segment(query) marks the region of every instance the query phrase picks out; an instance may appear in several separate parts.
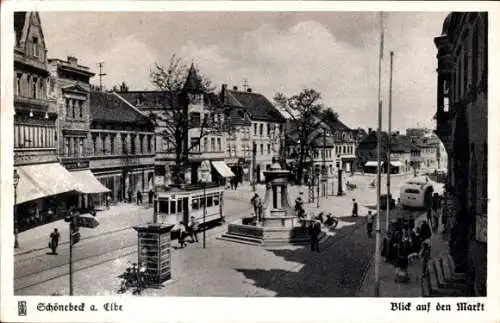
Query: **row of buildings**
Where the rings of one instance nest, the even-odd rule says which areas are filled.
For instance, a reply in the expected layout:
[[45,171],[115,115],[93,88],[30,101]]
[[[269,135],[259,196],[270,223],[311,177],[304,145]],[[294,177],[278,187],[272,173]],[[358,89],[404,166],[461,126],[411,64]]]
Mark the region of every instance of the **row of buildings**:
[[[406,173],[410,172],[419,173],[432,173],[438,170],[442,170],[446,169],[447,163],[447,155],[444,146],[440,140],[430,129],[422,128],[406,129],[406,134],[400,134],[399,131],[389,134],[386,132],[381,133],[381,150],[384,154],[381,158],[382,169],[385,173],[389,167],[391,173]],[[368,173],[372,173],[377,171],[377,157],[378,135],[376,131],[369,129],[367,135],[359,143],[356,149],[356,162],[359,168]],[[390,150],[390,156],[386,155],[387,150]],[[386,160],[390,159],[390,165]]]

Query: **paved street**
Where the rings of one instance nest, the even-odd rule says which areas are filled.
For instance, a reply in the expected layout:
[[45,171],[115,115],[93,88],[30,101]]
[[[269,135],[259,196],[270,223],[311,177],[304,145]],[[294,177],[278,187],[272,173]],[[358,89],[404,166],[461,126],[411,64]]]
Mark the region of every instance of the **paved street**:
[[[368,208],[373,208],[374,192],[366,184],[367,178],[352,178],[360,183],[357,190],[348,192],[342,197],[331,196],[320,201],[320,210],[330,210],[342,219],[336,231],[330,232],[320,245],[320,254],[312,253],[305,247],[291,247],[265,248],[216,240],[216,236],[225,231],[225,225],[207,231],[207,249],[203,249],[200,242],[178,250],[175,241],[172,257],[172,280],[166,283],[164,288],[146,291],[145,295],[213,296],[353,296],[358,292],[374,251],[374,239],[367,238],[363,220]],[[121,281],[118,277],[126,267],[128,261],[136,261],[136,232],[128,228],[83,239],[73,248],[75,295],[91,295],[114,294]],[[47,254],[48,249],[17,255],[15,263],[15,294],[32,295],[68,294],[68,245],[62,245],[57,256]],[[237,192],[226,191],[225,211],[228,223],[250,213],[249,203],[244,201],[245,189],[251,197],[251,190],[242,186]],[[151,209],[136,207],[133,213],[135,221],[142,221],[151,214]],[[360,218],[350,218],[351,198],[356,198],[360,204]],[[315,203],[305,206],[310,211],[318,210]],[[385,216],[381,216],[381,228],[385,227]],[[301,189],[291,187],[290,193],[292,199],[294,190]],[[108,225],[103,216],[100,220],[104,225]],[[236,192],[242,196],[236,197]]]

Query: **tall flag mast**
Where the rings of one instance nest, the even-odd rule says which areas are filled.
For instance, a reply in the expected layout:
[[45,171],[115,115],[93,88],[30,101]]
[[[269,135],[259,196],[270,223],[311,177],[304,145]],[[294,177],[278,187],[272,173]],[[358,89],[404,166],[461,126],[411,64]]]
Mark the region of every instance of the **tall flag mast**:
[[380,216],[381,175],[381,134],[382,112],[381,89],[381,69],[383,57],[384,30],[383,19],[383,12],[380,13],[380,52],[379,59],[378,94],[378,117],[377,140],[377,202],[376,225],[375,267],[375,297],[380,297],[380,274],[381,258],[380,247],[381,239]]

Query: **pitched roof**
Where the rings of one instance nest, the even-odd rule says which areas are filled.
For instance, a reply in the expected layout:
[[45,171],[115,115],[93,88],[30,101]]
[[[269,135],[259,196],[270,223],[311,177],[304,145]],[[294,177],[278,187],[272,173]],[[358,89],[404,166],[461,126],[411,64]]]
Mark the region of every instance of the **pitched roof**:
[[352,130],[344,124],[340,119],[335,119],[337,120],[325,120],[324,122],[333,130]]
[[[115,92],[123,98],[133,105],[140,109],[144,107],[153,108],[158,108],[163,107],[170,103],[170,94],[166,92],[160,91],[128,91],[124,92]],[[180,95],[175,98],[174,103],[177,107],[183,106],[183,99]],[[138,99],[140,103],[137,104]]]
[[224,105],[228,107],[233,107],[244,108],[250,115],[253,120],[257,120],[279,122],[285,122],[286,120],[278,110],[266,97],[261,94],[252,92],[245,92],[225,89],[223,95]]
[[90,116],[92,121],[108,122],[113,123],[129,123],[147,125],[153,123],[147,117],[129,104],[118,95],[114,93],[97,92],[93,91],[90,94]]
[[186,78],[186,81],[184,85],[183,90],[189,93],[200,93],[204,92],[202,86],[201,79],[198,75],[195,68],[193,63],[192,63],[188,72],[188,74]]

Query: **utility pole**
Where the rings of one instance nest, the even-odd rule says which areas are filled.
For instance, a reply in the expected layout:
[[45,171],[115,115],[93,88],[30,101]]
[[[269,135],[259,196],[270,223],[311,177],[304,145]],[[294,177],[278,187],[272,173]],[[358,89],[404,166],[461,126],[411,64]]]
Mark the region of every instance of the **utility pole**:
[[384,36],[383,29],[383,14],[381,11],[380,16],[380,27],[381,31],[380,38],[379,71],[378,74],[378,123],[377,146],[377,203],[376,226],[375,266],[375,297],[380,297],[380,269],[381,263],[380,244],[381,240],[380,219],[380,200],[381,178],[381,169],[380,165],[381,159],[381,134],[382,112],[381,89],[381,68],[383,56],[383,40]]
[[99,88],[102,93],[103,88],[102,90],[102,77],[107,75],[107,74],[102,72],[103,64],[104,64],[103,62],[99,62],[98,64],[99,68],[99,75],[98,73],[99,79],[99,84],[100,84]]
[[391,203],[390,191],[391,193],[390,186],[391,162],[390,156],[392,148],[391,145],[392,134],[391,131],[392,107],[392,86],[393,64],[393,58],[394,54],[392,50],[390,53],[390,70],[389,101],[388,124],[388,136],[387,159],[387,192],[386,215],[386,220],[385,229],[387,233],[389,229],[390,201]]

